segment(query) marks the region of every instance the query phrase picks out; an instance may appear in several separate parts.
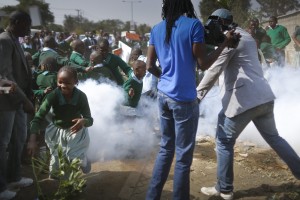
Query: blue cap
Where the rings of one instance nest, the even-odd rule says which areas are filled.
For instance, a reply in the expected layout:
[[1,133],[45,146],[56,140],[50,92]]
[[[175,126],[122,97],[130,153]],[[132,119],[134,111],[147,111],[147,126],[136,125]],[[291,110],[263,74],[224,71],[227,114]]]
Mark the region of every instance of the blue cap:
[[218,9],[214,11],[211,15],[212,16],[216,16],[221,18],[227,20],[233,21],[233,17],[230,11],[226,9],[222,8],[220,9]]

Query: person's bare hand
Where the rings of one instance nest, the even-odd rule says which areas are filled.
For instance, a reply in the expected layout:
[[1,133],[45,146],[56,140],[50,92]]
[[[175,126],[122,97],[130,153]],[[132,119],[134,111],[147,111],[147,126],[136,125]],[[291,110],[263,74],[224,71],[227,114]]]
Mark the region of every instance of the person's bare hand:
[[225,36],[225,42],[226,42],[228,47],[231,48],[236,48],[238,45],[241,37],[240,33],[235,33],[235,29],[231,29],[233,30],[228,31]]
[[83,128],[85,124],[85,120],[82,118],[75,118],[77,119],[73,119],[72,122],[76,123],[70,128],[72,134],[75,134],[76,133]]
[[128,92],[128,95],[132,98],[135,94],[133,88],[130,88]]
[[11,86],[9,92],[10,93],[14,93],[16,91],[17,85],[13,82],[12,81]]
[[53,90],[52,87],[48,87],[44,90],[44,94],[48,94],[49,93]]
[[89,72],[93,70],[95,68],[92,66],[87,67],[85,68],[85,72]]
[[27,151],[28,155],[33,156],[36,154],[38,147],[36,140],[36,136],[35,134],[31,134],[30,137],[30,138],[27,145]]
[[23,103],[23,108],[24,112],[31,114],[34,114],[35,113],[35,109],[33,104],[32,103],[28,98],[26,98]]
[[[8,93],[14,93],[16,90],[17,86],[15,82],[8,80],[1,80],[0,83],[0,87],[9,87],[9,89]],[[0,91],[0,92],[4,93],[5,92]]]

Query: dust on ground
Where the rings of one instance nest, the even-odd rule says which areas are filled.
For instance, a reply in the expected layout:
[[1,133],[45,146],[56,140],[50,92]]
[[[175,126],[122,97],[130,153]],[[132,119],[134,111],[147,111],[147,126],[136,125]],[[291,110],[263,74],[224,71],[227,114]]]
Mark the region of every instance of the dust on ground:
[[[300,181],[295,179],[285,164],[283,163],[272,149],[260,147],[250,143],[242,142],[236,144],[234,168],[235,175],[234,188],[234,199],[253,200],[300,200]],[[87,180],[87,185],[83,193],[72,199],[77,200],[144,200],[148,184],[150,180],[153,166],[157,151],[159,147],[158,144],[153,147],[153,152],[141,158],[135,158],[97,162],[93,163],[91,173],[84,176]],[[214,139],[210,137],[202,137],[197,141],[194,153],[194,157],[190,177],[191,182],[190,195],[190,200],[216,200],[221,199],[218,197],[209,197],[204,195],[199,192],[200,188],[204,186],[213,186],[216,181],[216,160]],[[36,187],[34,185],[20,190],[15,200],[31,200],[36,199]],[[161,200],[172,200],[173,166],[171,172],[165,185]],[[40,183],[44,194],[50,194],[56,191],[57,184],[54,180],[50,180],[45,177]],[[30,165],[23,165],[24,176],[33,177],[32,170]]]

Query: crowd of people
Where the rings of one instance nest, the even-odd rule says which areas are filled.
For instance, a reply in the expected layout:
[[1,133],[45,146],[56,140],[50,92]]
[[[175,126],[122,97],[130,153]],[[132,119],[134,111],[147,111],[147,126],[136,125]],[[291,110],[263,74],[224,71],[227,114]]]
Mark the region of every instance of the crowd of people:
[[[51,156],[49,166],[50,178],[57,179],[58,159],[58,144],[62,148],[64,156],[70,160],[77,158],[81,161],[81,168],[84,173],[88,173],[92,166],[86,154],[89,144],[88,126],[92,126],[93,122],[87,96],[75,86],[81,81],[92,79],[99,83],[106,82],[124,89],[124,99],[123,106],[136,109],[143,92],[143,79],[146,73],[146,60],[141,53],[136,57],[132,56],[130,65],[124,61],[118,56],[111,53],[114,44],[105,35],[96,37],[94,32],[87,32],[84,38],[80,39],[74,34],[66,37],[64,33],[59,33],[55,36],[53,31],[42,31],[30,36],[31,19],[29,15],[22,11],[15,11],[10,15],[9,25],[0,37],[0,56],[2,60],[0,67],[1,92],[0,97],[1,106],[0,113],[1,151],[0,186],[0,199],[12,199],[16,194],[14,188],[30,186],[33,182],[31,178],[21,177],[21,163],[24,146],[30,156],[35,156],[39,147],[38,143],[47,145]],[[151,88],[154,94],[156,85],[147,86],[147,93]]]
[[[62,147],[63,155],[71,160],[76,158],[80,159],[82,172],[87,173],[91,170],[91,164],[86,154],[89,144],[88,128],[94,124],[86,94],[75,86],[79,83],[91,79],[99,83],[108,82],[117,87],[123,88],[124,94],[123,106],[129,109],[142,109],[139,105],[140,99],[144,96],[155,99],[158,103],[161,135],[160,147],[153,170],[152,176],[146,196],[147,200],[159,200],[175,155],[173,194],[173,200],[186,200],[190,198],[190,168],[192,163],[199,116],[199,104],[211,88],[221,73],[224,73],[225,92],[222,98],[222,109],[219,114],[216,132],[217,174],[216,186],[200,188],[202,193],[208,195],[218,195],[225,199],[233,199],[233,165],[234,147],[236,140],[247,124],[253,121],[262,136],[288,166],[296,178],[300,180],[300,158],[288,143],[278,134],[273,112],[275,96],[263,74],[260,60],[264,59],[269,63],[277,62],[279,66],[284,66],[285,60],[284,48],[290,43],[291,39],[285,27],[277,24],[277,17],[271,16],[267,30],[260,27],[257,19],[251,19],[247,30],[237,27],[229,31],[229,26],[234,22],[232,14],[227,9],[218,9],[210,15],[218,18],[224,34],[224,40],[220,43],[208,54],[203,25],[196,16],[191,0],[164,0],[162,8],[162,21],[152,28],[146,57],[140,47],[133,48],[128,63],[110,51],[115,44],[107,34],[96,35],[96,31],[86,32],[84,38],[80,38],[75,34],[67,35],[50,31],[43,31],[30,35],[31,17],[24,11],[14,11],[9,18],[9,25],[4,32],[0,34],[0,137],[0,199],[10,200],[17,195],[11,188],[28,186],[34,183],[32,179],[21,176],[21,162],[23,149],[25,145],[29,155],[35,156],[38,146],[38,134],[43,134],[42,140],[46,143],[51,154],[50,167],[50,178],[57,178],[55,173],[58,167],[58,144]],[[300,45],[300,32],[298,27],[292,37],[298,49]],[[205,71],[204,76],[197,87],[196,70]]]
[[299,41],[300,34],[298,25],[295,26],[295,30],[292,34],[292,36],[289,34],[286,27],[282,25],[278,24],[278,20],[276,16],[271,16],[268,21],[269,25],[264,28],[260,26],[259,20],[257,18],[253,18],[249,20],[249,25],[247,29],[246,29],[256,41],[259,54],[259,58],[262,63],[269,67],[274,66],[284,67],[286,63],[286,53],[285,51],[288,44],[293,40],[294,42],[294,46],[296,54],[295,54],[293,63],[292,63],[295,67],[299,67],[299,54],[298,56],[299,49],[300,39]]

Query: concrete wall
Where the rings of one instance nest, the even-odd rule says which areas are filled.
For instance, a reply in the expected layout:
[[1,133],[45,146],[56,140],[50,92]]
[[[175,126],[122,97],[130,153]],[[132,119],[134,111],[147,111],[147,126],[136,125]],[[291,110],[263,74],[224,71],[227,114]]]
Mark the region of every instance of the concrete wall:
[[[282,25],[286,27],[290,36],[293,34],[296,25],[300,25],[300,11],[297,11],[290,14],[285,15],[281,16],[278,17],[278,24]],[[288,46],[286,48],[286,61],[289,65],[293,65],[294,64],[294,60],[295,54],[294,44],[293,39]],[[261,24],[263,28],[264,27],[268,26],[270,24],[267,22],[262,22]]]

